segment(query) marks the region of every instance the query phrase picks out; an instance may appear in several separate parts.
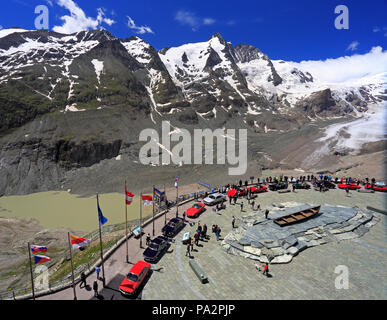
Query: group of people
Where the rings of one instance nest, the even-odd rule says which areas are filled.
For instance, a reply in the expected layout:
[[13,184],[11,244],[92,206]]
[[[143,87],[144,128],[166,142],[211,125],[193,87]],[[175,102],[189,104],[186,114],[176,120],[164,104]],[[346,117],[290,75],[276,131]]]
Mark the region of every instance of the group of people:
[[187,246],[186,257],[188,254],[190,258],[191,256],[191,254],[190,254],[193,249],[193,245],[199,246],[199,241],[202,240],[206,239],[208,238],[207,233],[207,226],[205,223],[202,227],[199,220],[197,229],[192,240],[192,237],[190,237],[187,242]]
[[[96,266],[95,269],[96,274],[97,278],[98,279],[93,282],[93,285],[94,297],[98,297],[99,296],[98,289],[98,280],[101,280],[99,276],[100,271],[100,267]],[[80,276],[81,281],[79,287],[82,288],[82,284],[85,289],[87,286],[86,275],[83,271]]]

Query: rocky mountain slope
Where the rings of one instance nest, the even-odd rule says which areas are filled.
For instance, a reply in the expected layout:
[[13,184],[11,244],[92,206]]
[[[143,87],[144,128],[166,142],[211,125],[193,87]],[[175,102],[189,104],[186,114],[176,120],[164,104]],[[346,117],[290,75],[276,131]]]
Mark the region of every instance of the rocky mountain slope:
[[[157,51],[148,43],[137,37],[119,39],[104,30],[85,31],[70,35],[61,34],[50,31],[31,31],[19,29],[0,29],[0,194],[26,193],[59,188],[80,174],[84,179],[90,177],[84,170],[108,161],[113,176],[121,175],[123,170],[131,168],[110,163],[122,158],[136,167],[139,147],[138,134],[144,128],[160,129],[162,120],[170,121],[173,129],[216,128],[247,128],[252,139],[261,139],[262,135],[289,132],[314,121],[329,120],[345,116],[361,116],[371,105],[380,104],[386,99],[383,78],[363,79],[354,85],[330,85],[322,82],[307,71],[296,68],[291,62],[273,61],[258,49],[248,45],[233,45],[217,33],[207,41]],[[259,143],[250,156],[255,159],[260,149]]]

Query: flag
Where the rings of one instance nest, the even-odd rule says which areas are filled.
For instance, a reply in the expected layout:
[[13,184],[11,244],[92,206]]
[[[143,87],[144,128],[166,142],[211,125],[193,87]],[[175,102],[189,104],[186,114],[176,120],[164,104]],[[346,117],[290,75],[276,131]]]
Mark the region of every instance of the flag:
[[152,196],[150,195],[142,195],[142,199],[144,207],[145,206],[152,205]]
[[90,243],[90,240],[88,239],[75,236],[71,235],[70,237],[71,239],[72,249],[76,249],[78,248],[88,246],[86,245]]
[[51,261],[51,258],[50,258],[46,256],[40,255],[36,255],[35,257],[34,255],[34,260],[35,264],[41,264],[46,262]]
[[102,212],[99,206],[98,197],[97,199],[97,203],[98,213],[98,217],[100,226],[104,225],[108,220],[107,218],[103,216]]
[[176,177],[174,182],[175,188],[178,188],[178,177]]
[[31,245],[31,250],[33,254],[35,254],[39,252],[47,252],[48,248],[45,246],[43,246]]
[[156,202],[160,202],[165,201],[165,192],[162,192],[156,188],[154,188],[153,197],[153,198]]
[[133,193],[127,191],[126,187],[126,183],[125,186],[125,191],[126,201],[126,205],[130,205],[133,199],[134,195]]

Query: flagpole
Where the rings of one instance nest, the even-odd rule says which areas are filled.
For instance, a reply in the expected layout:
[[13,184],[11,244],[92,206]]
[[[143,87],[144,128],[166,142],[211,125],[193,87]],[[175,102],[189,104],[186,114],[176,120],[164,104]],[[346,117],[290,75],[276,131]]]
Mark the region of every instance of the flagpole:
[[[166,194],[165,183],[164,186],[164,199],[165,205],[166,203],[167,198],[166,200]],[[164,214],[165,218],[165,226],[166,224],[166,215],[168,210],[168,206],[166,205],[166,208],[167,206],[167,210],[165,210],[165,216]]]
[[177,189],[176,198],[176,217],[178,217],[178,182],[177,180],[176,191]]
[[[104,266],[103,253],[102,240],[101,223],[99,218],[99,227],[100,245],[100,254],[101,258],[102,272],[103,280],[102,278],[103,283],[103,287],[105,287],[105,277]],[[99,207],[99,203],[98,194],[97,195],[97,208]]]
[[126,200],[127,196],[126,191],[127,193],[126,184],[126,179],[125,182],[125,220],[126,244],[126,262],[129,263],[128,245],[128,229],[127,212],[127,205]]
[[153,214],[153,220],[152,218],[153,222],[153,236],[155,236],[155,232],[154,217],[154,210],[155,212],[154,207],[154,201],[155,203],[154,199],[154,195],[155,191],[154,192],[155,187],[153,184],[153,191],[152,198]]
[[74,300],[77,300],[76,294],[76,290],[74,278],[74,270],[73,266],[72,251],[71,243],[70,238],[70,234],[68,231],[68,240],[69,246],[70,258],[72,274],[72,281],[74,297]]
[[33,300],[35,300],[34,283],[33,279],[33,275],[31,259],[31,249],[29,241],[28,243],[28,248],[29,256],[30,268],[31,278],[32,292]]
[[142,248],[142,193],[141,191],[140,198],[140,248]]

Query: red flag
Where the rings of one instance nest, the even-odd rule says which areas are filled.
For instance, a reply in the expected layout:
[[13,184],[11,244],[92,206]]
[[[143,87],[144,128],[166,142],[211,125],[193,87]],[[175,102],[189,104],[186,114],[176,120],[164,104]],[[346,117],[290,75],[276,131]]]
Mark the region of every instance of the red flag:
[[142,195],[142,199],[143,203],[144,206],[151,205],[152,203],[152,196],[150,195]]
[[127,191],[126,187],[126,183],[125,186],[125,193],[126,201],[126,205],[130,205],[133,199],[134,195],[133,193]]

